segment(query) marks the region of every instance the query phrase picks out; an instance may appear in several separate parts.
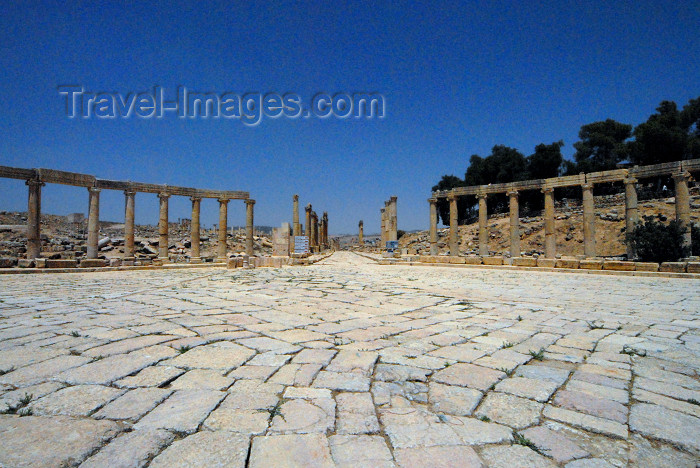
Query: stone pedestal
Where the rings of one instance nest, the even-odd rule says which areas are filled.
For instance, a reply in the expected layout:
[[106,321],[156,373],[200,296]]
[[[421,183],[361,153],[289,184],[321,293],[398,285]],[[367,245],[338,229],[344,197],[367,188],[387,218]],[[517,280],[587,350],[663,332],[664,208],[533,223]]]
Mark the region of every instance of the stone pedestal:
[[245,201],[246,205],[246,254],[251,257],[254,253],[253,235],[254,227],[254,208],[255,200],[249,199]]
[[548,259],[554,259],[556,255],[556,244],[555,221],[554,192],[553,188],[542,188],[544,195],[544,213],[545,235],[545,257]]
[[88,227],[87,246],[87,259],[96,259],[98,255],[99,225],[99,196],[101,189],[94,187],[88,187],[89,197]]
[[593,184],[588,183],[582,185],[583,218],[584,244],[584,255],[588,258],[596,256],[595,225],[595,214],[593,192]]
[[217,256],[217,262],[227,262],[227,206],[230,200],[226,199],[218,199],[219,205],[219,220],[218,233]]
[[449,240],[450,256],[459,256],[458,229],[458,220],[457,197],[455,194],[449,194],[447,198],[449,202],[450,223],[449,230]]
[[690,205],[690,201],[688,185],[688,181],[690,177],[689,172],[672,175],[675,183],[675,199],[676,219],[679,223],[684,231],[684,245],[690,248],[692,244],[691,243]]
[[191,198],[192,205],[191,226],[190,224],[191,231],[190,235],[191,243],[191,250],[190,263],[196,264],[201,263],[200,242],[200,220],[201,198],[195,197]]
[[44,184],[38,180],[28,180],[26,183],[28,187],[28,207],[27,230],[27,259],[32,259],[39,258],[41,253],[40,225],[41,209],[41,188]]
[[[639,220],[638,209],[636,186],[635,185],[637,180],[633,178],[625,178],[623,182],[625,186],[625,213],[626,225],[625,234],[631,234]],[[631,245],[627,245],[627,259],[633,259],[636,255]]]
[[281,256],[288,257],[290,252],[290,233],[289,235],[290,228],[289,223],[282,223],[281,228],[274,228],[272,234],[273,251],[272,254],[274,256]]
[[488,228],[487,194],[483,193],[477,195],[479,208],[478,227],[479,256],[485,257],[489,255],[488,241],[489,237]]
[[125,223],[124,227],[125,239],[124,265],[133,265],[135,258],[135,241],[134,237],[135,233],[135,191],[128,190],[124,191],[125,197]]
[[509,198],[510,220],[510,254],[512,258],[520,257],[521,253],[520,246],[519,217],[519,212],[518,191],[509,191],[507,194]]
[[438,255],[437,234],[437,201],[436,197],[428,199],[430,210],[430,229],[429,233],[430,247],[430,255]]
[[169,245],[168,230],[168,202],[170,195],[166,193],[161,193],[157,195],[160,203],[159,220],[158,228],[159,232],[159,247],[158,260],[163,263],[169,262],[168,249]]

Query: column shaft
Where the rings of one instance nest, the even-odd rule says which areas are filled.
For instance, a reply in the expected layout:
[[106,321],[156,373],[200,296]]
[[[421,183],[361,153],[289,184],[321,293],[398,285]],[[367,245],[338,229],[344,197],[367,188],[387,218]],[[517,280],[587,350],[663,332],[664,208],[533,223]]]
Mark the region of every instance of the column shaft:
[[380,247],[379,245],[380,250],[384,250],[386,247],[386,218],[385,213],[386,209],[382,208],[381,210],[380,208],[381,217],[380,240]]
[[479,251],[479,255],[483,257],[489,255],[488,240],[489,240],[488,229],[488,221],[487,194],[477,194],[479,204],[478,233]]
[[453,194],[448,195],[450,215],[449,238],[450,256],[459,256],[458,230],[458,219],[457,196]]
[[41,225],[40,221],[41,213],[41,188],[44,184],[38,180],[29,180],[25,183],[28,185],[28,208],[27,231],[27,251],[26,253],[27,259],[39,258],[41,253],[41,242],[40,235]]
[[[635,185],[637,180],[633,178],[627,178],[623,180],[625,187],[625,204],[626,234],[631,234],[639,220],[637,193]],[[629,260],[635,257],[635,252],[631,245],[627,245],[627,258]]]
[[88,226],[87,251],[87,259],[96,259],[98,255],[99,219],[99,197],[100,189],[95,187],[88,187],[89,197]]
[[556,245],[555,222],[554,193],[552,188],[543,188],[544,198],[544,213],[545,235],[545,257],[552,259],[556,257]]
[[219,221],[218,234],[217,257],[218,262],[227,262],[227,207],[229,200],[227,199],[219,199]]
[[125,196],[125,225],[124,229],[125,235],[125,244],[124,261],[127,262],[133,263],[135,256],[135,192],[133,191],[127,190],[124,192]]
[[438,255],[439,252],[437,242],[438,238],[437,233],[437,199],[431,197],[428,201],[430,206],[430,229],[429,233],[430,249],[430,255]]
[[519,223],[519,212],[518,191],[508,191],[510,214],[510,253],[511,257],[521,257]]
[[159,212],[159,250],[158,257],[162,263],[166,263],[169,261],[168,250],[169,245],[168,230],[168,200],[171,195],[164,193],[158,194],[160,211]]
[[249,199],[245,201],[246,205],[246,251],[247,255],[252,256],[254,253],[253,235],[254,227],[254,208],[255,200]]
[[684,239],[683,244],[689,248],[692,247],[691,225],[690,218],[690,198],[689,194],[688,181],[690,177],[690,173],[684,172],[686,173],[676,174],[673,176],[675,184],[675,199],[676,219],[679,223],[684,231]]
[[293,199],[293,236],[301,236],[301,229],[299,215],[299,196],[294,194]]
[[398,240],[397,217],[397,196],[391,196],[389,202],[389,240],[394,241]]
[[191,239],[191,250],[190,263],[201,263],[200,244],[200,220],[201,198],[192,197],[191,231],[190,235]]
[[593,184],[587,184],[582,185],[583,218],[584,226],[583,225],[584,234],[584,255],[587,257],[596,257],[595,224],[595,213],[593,191]]

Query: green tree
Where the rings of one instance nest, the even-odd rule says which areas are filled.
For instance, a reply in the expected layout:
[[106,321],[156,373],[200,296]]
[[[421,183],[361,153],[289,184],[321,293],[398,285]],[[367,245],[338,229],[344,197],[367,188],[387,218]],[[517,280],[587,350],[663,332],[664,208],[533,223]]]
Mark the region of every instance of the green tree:
[[685,121],[675,102],[669,101],[663,101],[657,108],[657,113],[651,115],[646,122],[639,124],[634,130],[635,139],[631,146],[631,161],[638,165],[649,165],[682,160],[688,156],[689,142],[689,115],[685,117]]
[[563,157],[560,149],[565,145],[561,140],[548,145],[541,143],[535,147],[535,152],[527,158],[527,168],[528,178],[533,179],[543,179],[557,177],[560,173],[560,169],[563,162]]
[[[443,175],[438,184],[432,187],[432,191],[450,191],[452,188],[465,186],[465,182],[457,176],[451,175]],[[441,220],[444,225],[449,225],[449,204],[445,198],[440,198],[437,203],[438,220]],[[460,211],[460,203],[458,203],[458,214]]]
[[627,141],[632,135],[632,126],[610,119],[592,123],[582,126],[579,132],[580,140],[573,145],[576,150],[574,155],[575,165],[567,164],[567,173],[592,172],[615,169],[617,164],[628,159],[630,154],[630,147]]

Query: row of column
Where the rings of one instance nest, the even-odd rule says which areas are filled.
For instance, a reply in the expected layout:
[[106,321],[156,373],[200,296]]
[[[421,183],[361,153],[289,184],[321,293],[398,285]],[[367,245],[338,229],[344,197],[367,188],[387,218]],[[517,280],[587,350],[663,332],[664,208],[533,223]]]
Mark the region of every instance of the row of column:
[[[330,247],[328,235],[328,215],[325,211],[320,219],[309,203],[305,208],[306,217],[305,230],[305,235],[309,240],[309,249],[319,251]],[[299,214],[298,195],[293,195],[293,235],[298,236],[302,235],[302,227],[299,221]]]
[[[27,180],[29,190],[28,199],[27,243],[27,258],[39,258],[41,253],[40,227],[41,205],[41,187],[46,184],[37,180]],[[99,238],[99,198],[101,189],[96,187],[88,187],[89,199],[87,247],[87,259],[97,259],[99,252],[98,246]],[[124,265],[134,264],[135,256],[135,191],[125,190],[125,221],[124,226],[125,242]],[[158,225],[159,241],[158,258],[164,262],[168,262],[168,201],[171,195],[166,193],[159,193],[159,221]],[[200,248],[200,214],[201,198],[192,196],[191,245],[191,263],[201,263]],[[227,261],[227,207],[230,199],[218,199],[219,205],[219,215],[217,261],[223,262]],[[255,200],[246,199],[246,251],[247,255],[253,255],[253,238],[254,208]]]
[[380,211],[381,216],[380,249],[385,249],[387,241],[394,241],[398,240],[397,219],[397,196],[393,196],[387,201],[385,201],[385,206]]
[[[690,201],[688,185],[690,174],[686,172],[673,175],[676,195],[676,218],[684,230],[684,245],[691,246]],[[581,184],[582,194],[584,246],[584,256],[589,257],[596,257],[595,222],[595,210],[592,183]],[[556,258],[556,249],[554,192],[552,187],[545,187],[540,190],[544,195],[545,258]],[[519,204],[517,190],[508,191],[510,224],[510,256],[520,257]],[[626,232],[631,232],[639,221],[636,186],[637,179],[630,177],[624,179],[625,193]],[[476,193],[479,205],[478,232],[479,256],[488,256],[488,217],[486,193]],[[449,233],[448,240],[450,255],[459,256],[457,195],[451,192],[446,196],[449,203]],[[428,199],[430,210],[430,255],[438,255],[437,216],[437,197]],[[634,253],[628,245],[627,258],[634,258]]]

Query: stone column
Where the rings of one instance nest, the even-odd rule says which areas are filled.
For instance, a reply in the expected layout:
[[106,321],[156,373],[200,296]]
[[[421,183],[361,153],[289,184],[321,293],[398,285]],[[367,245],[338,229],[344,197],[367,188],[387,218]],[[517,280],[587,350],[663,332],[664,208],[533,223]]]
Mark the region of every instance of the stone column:
[[488,240],[489,240],[488,225],[488,219],[487,196],[486,192],[477,194],[479,209],[478,239],[479,245],[479,256],[485,257],[489,255]]
[[430,251],[430,255],[438,255],[439,252],[437,242],[438,238],[437,233],[437,199],[435,198],[428,199],[430,210],[430,226],[429,231]]
[[306,214],[305,223],[305,236],[308,237],[309,247],[311,247],[311,219],[312,205],[308,204],[305,209]]
[[96,259],[98,255],[99,227],[99,196],[101,189],[94,187],[88,187],[89,197],[88,227],[87,250],[87,259]]
[[386,247],[386,218],[385,213],[386,209],[381,207],[380,211],[381,215],[380,241],[380,247],[379,245],[380,250],[384,250]]
[[582,185],[583,216],[584,246],[584,253],[585,257],[596,257],[595,227],[595,213],[593,193],[593,184],[587,183]]
[[556,254],[556,244],[555,221],[554,195],[553,188],[548,187],[542,189],[544,196],[544,216],[545,238],[545,257],[551,259],[555,258]]
[[691,249],[692,246],[690,212],[690,201],[688,183],[690,176],[688,172],[673,174],[675,186],[675,199],[676,219],[684,231],[683,239],[684,238],[683,244]]
[[125,247],[124,258],[123,260],[125,265],[132,265],[135,260],[135,241],[134,237],[135,233],[135,196],[136,192],[132,190],[124,190],[125,198],[125,225],[124,229],[125,235]]
[[[634,230],[635,226],[639,220],[637,195],[636,188],[637,178],[629,177],[622,180],[625,186],[625,208],[626,230],[626,234],[630,234]],[[631,245],[627,245],[627,258],[630,260],[635,257],[635,252]]]
[[168,202],[170,195],[166,193],[159,193],[158,196],[160,202],[159,225],[159,251],[158,258],[164,263],[169,262],[168,251],[169,242],[168,235]]
[[200,244],[200,220],[201,198],[197,197],[191,197],[192,204],[191,227],[191,250],[190,263],[196,264],[201,263]]
[[246,206],[246,254],[251,257],[254,253],[253,235],[254,227],[254,208],[255,200],[249,199],[245,200]]
[[358,244],[361,246],[365,245],[364,244],[363,224],[363,222],[361,219],[359,222],[358,229],[359,227],[358,240]]
[[40,222],[41,212],[41,187],[45,184],[38,180],[29,180],[25,182],[28,187],[28,208],[27,231],[27,251],[26,253],[27,259],[39,258],[41,253],[41,241],[40,234],[41,226]]
[[318,247],[318,218],[316,213],[312,211],[311,216],[311,228],[312,226],[311,233],[311,244],[314,248]]
[[450,256],[459,256],[458,231],[458,217],[457,198],[458,198],[455,194],[451,193],[447,197],[449,204],[450,219],[449,234],[449,240]]
[[397,196],[391,196],[389,202],[389,240],[394,241],[398,240],[397,217]]
[[293,197],[293,236],[301,236],[301,228],[299,220],[299,197],[296,193]]
[[322,230],[321,237],[322,241],[321,243],[323,248],[328,248],[328,216],[327,212],[324,212],[322,218]]
[[521,257],[520,243],[519,220],[519,212],[518,191],[513,190],[506,193],[509,197],[510,219],[510,253],[511,257]]
[[218,199],[219,205],[219,219],[218,234],[217,257],[218,262],[227,262],[227,206],[230,200],[226,199]]

